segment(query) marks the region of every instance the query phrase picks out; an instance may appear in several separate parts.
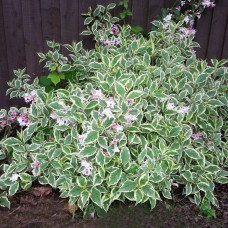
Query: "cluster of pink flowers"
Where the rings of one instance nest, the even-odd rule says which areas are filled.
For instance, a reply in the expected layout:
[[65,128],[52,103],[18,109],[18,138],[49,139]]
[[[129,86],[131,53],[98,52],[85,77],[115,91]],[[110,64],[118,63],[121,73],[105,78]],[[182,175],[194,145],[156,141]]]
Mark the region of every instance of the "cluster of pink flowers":
[[59,117],[56,113],[52,112],[50,116],[52,119],[56,120],[56,122],[60,125],[67,125],[68,123],[68,118],[63,117]]
[[34,101],[35,97],[36,99],[37,93],[34,89],[33,91],[31,91],[30,95],[29,93],[25,93],[24,95],[24,99],[26,103],[30,103],[30,102]]
[[36,160],[32,163],[31,167],[32,165],[32,169],[36,169],[40,166],[40,162],[37,160]]
[[113,123],[111,126],[112,129],[116,130],[116,132],[122,132],[123,131],[123,127],[120,125],[116,123]]
[[114,36],[118,36],[119,34],[119,27],[117,25],[113,24],[110,29],[110,33],[114,35]]
[[114,151],[115,153],[120,151],[118,147],[118,144],[119,140],[115,138],[114,138],[112,142],[112,145],[114,145]]
[[181,34],[183,37],[187,37],[191,35],[195,35],[196,34],[196,30],[192,28],[194,27],[190,26],[189,27],[185,28],[187,27],[180,27],[179,30]]
[[106,108],[102,111],[101,115],[102,117],[105,116],[109,119],[114,118],[115,118],[114,114],[113,114],[111,109],[110,108]]
[[100,39],[100,42],[108,47],[116,46],[121,45],[121,41],[118,37],[119,33],[119,27],[117,25],[113,24],[112,26],[111,24],[110,33],[110,34],[114,35],[114,38],[109,39],[102,36]]
[[190,110],[190,106],[183,106],[179,108],[177,108],[174,104],[174,103],[169,101],[167,104],[166,108],[168,109],[166,110],[171,110],[175,111],[180,114],[185,114]]
[[204,8],[208,8],[211,7],[211,8],[215,7],[215,4],[209,0],[203,0],[202,5]]
[[195,133],[191,134],[191,138],[194,139],[198,139],[203,136],[203,134],[199,132],[197,133]]
[[81,166],[83,167],[82,174],[86,176],[90,176],[92,173],[92,167],[89,162],[88,162],[84,160],[81,161]]
[[29,126],[31,124],[31,120],[29,120],[27,113],[21,113],[21,115],[20,113],[18,117],[17,115],[17,120],[20,126],[22,127]]
[[125,120],[126,118],[127,124],[130,124],[136,120],[137,120],[137,117],[134,115],[127,113],[124,115]]
[[112,39],[110,39],[102,37],[100,38],[100,42],[107,46],[108,47],[116,46],[121,45],[121,40],[119,38],[115,37]]
[[104,98],[104,95],[100,89],[98,90],[93,90],[92,92],[92,96],[88,97],[91,99],[98,100]]

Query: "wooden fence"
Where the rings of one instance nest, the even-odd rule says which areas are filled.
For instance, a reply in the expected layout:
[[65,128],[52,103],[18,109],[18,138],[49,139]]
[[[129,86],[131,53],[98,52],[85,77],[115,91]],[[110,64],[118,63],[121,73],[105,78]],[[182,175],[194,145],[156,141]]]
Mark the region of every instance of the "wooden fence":
[[[0,108],[7,108],[15,104],[14,100],[9,100],[5,95],[7,87],[7,82],[13,78],[13,69],[23,68],[26,67],[29,74],[34,77],[42,74],[42,66],[38,64],[38,57],[36,52],[43,52],[47,51],[46,40],[53,40],[63,43],[70,43],[74,40],[83,40],[85,47],[91,47],[91,39],[83,38],[80,34],[83,29],[83,19],[80,15],[88,10],[89,6],[95,7],[98,4],[106,5],[112,2],[118,3],[120,0],[0,0]],[[228,58],[228,0],[217,0],[217,6],[213,9],[208,9],[196,25],[197,32],[196,39],[200,44],[202,48],[197,51],[198,57],[210,59],[213,58]],[[130,3],[133,13],[133,17],[126,20],[133,25],[141,25],[146,31],[150,31],[150,22],[159,16],[161,8],[171,6],[175,0],[131,0]],[[118,8],[114,10],[113,14],[117,16],[122,9]]]

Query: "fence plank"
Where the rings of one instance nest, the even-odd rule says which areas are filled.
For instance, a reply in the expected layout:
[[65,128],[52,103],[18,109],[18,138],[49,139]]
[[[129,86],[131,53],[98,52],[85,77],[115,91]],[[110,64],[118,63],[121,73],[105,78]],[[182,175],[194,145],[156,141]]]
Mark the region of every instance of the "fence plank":
[[132,0],[132,11],[133,15],[132,17],[131,24],[134,26],[140,26],[145,29],[146,27],[147,29],[148,17],[148,5],[149,1],[147,0],[141,0],[141,1],[140,5],[139,2],[136,0]]
[[[226,29],[226,34],[224,40],[224,44],[222,53],[222,57],[220,58],[224,59],[228,59],[228,22],[227,20]],[[228,21],[228,18],[227,19]]]
[[[207,55],[207,59],[209,60],[213,58],[218,58],[219,60],[222,56],[222,53],[224,42],[226,26],[228,14],[228,7],[222,7],[218,5],[214,9],[210,35],[208,46]],[[226,0],[221,0],[221,2],[224,1],[228,1]]]
[[2,1],[0,0],[0,41],[0,82],[0,98],[1,96],[0,105],[0,109],[3,108],[9,108],[10,104],[9,98],[5,96],[5,95],[7,88],[7,82],[9,79],[8,63],[7,58],[7,50],[6,45],[3,45],[6,43],[5,34],[4,23],[3,12]]
[[213,9],[207,9],[203,14],[203,16],[199,19],[197,20],[196,25],[196,32],[195,41],[199,43],[201,47],[196,49],[197,53],[197,57],[204,59],[206,58],[207,54],[207,50],[209,39],[208,39],[210,35],[212,18],[213,18]]
[[37,54],[35,53],[39,52],[43,52],[43,44],[42,40],[43,36],[42,31],[41,20],[40,1],[36,1],[24,0],[22,3],[23,20],[24,36],[25,47],[26,61],[27,72],[34,77],[38,74],[39,75],[43,73],[42,67],[39,63],[39,58]]
[[67,0],[67,5],[65,0],[60,0],[61,21],[61,42],[64,44],[68,43],[72,43],[72,41],[78,41],[79,39],[79,25],[78,27],[79,19],[79,1],[71,0]]
[[48,49],[49,49],[46,44],[46,41],[49,40],[53,40],[57,42],[61,42],[61,32],[60,9],[60,4],[59,0],[40,0],[41,2],[41,13],[42,23],[43,43],[45,53]]

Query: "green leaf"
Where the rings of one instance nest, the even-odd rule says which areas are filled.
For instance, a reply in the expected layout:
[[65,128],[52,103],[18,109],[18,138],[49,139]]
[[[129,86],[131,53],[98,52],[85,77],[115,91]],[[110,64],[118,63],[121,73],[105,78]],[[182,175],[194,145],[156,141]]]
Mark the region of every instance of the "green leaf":
[[94,62],[92,63],[90,63],[89,66],[90,67],[94,70],[100,70],[102,68],[102,64],[101,64]]
[[85,191],[81,192],[80,196],[81,204],[82,202],[81,209],[83,209],[86,204],[89,200],[90,195],[88,191],[87,190],[83,190]]
[[40,83],[45,86],[50,86],[52,83],[51,79],[46,76],[40,76],[39,79]]
[[48,77],[52,82],[55,86],[56,85],[60,82],[61,78],[61,77],[58,73],[54,72],[51,72],[48,76]]
[[101,167],[104,166],[105,162],[105,157],[103,153],[99,151],[98,152],[96,156],[96,160],[97,164],[101,166]]
[[32,178],[29,174],[25,173],[21,173],[20,176],[21,181],[23,182],[27,182],[28,183],[32,182]]
[[65,64],[61,66],[61,71],[70,71],[71,67],[71,65],[67,64]]
[[97,149],[96,147],[92,146],[87,146],[83,148],[79,154],[81,157],[88,157],[92,156],[96,153]]
[[170,137],[177,137],[179,134],[181,130],[181,127],[176,127],[172,128],[172,130],[170,132]]
[[146,185],[142,187],[142,192],[147,196],[153,198],[155,198],[155,192],[153,186],[149,184]]
[[19,187],[19,182],[15,182],[14,184],[10,186],[9,191],[9,196],[12,196],[13,195],[18,191]]
[[143,31],[143,28],[140,26],[132,26],[131,28],[134,33],[139,33]]
[[94,203],[100,207],[102,207],[101,198],[101,193],[97,188],[93,187],[91,193],[91,199]]
[[38,150],[41,146],[41,144],[33,143],[34,144],[30,144],[28,147],[28,151],[34,151]]
[[219,177],[215,179],[215,182],[222,184],[228,184],[228,178],[226,177]]
[[220,106],[224,106],[224,104],[220,101],[216,99],[210,99],[208,102],[209,105],[216,107]]
[[38,123],[36,122],[31,124],[25,129],[24,134],[24,142],[28,141],[36,131],[37,129]]
[[110,10],[116,7],[116,4],[114,3],[112,3],[107,6],[107,10]]
[[75,197],[80,196],[81,192],[82,194],[83,188],[79,186],[75,186],[70,190],[69,195],[70,196]]
[[128,148],[126,147],[124,147],[121,151],[120,153],[121,161],[124,166],[130,162],[130,153]]
[[10,202],[6,196],[0,196],[0,206],[10,208]]
[[205,82],[209,75],[210,74],[205,73],[201,73],[203,74],[200,74],[197,78],[195,83],[197,84]]
[[116,185],[119,181],[122,175],[122,170],[118,168],[116,169],[110,173],[110,175],[108,180],[108,184],[109,186],[112,185]]
[[9,138],[8,138],[4,141],[3,142],[5,145],[10,146],[15,146],[23,144],[22,143],[19,139],[11,137]]
[[126,93],[125,89],[124,88],[123,84],[122,84],[119,82],[115,82],[115,90],[117,94],[123,98],[125,97]]
[[79,108],[83,109],[83,105],[82,100],[80,97],[74,95],[72,96],[71,97],[71,98],[76,106]]
[[198,152],[194,149],[190,148],[185,150],[185,154],[189,157],[196,160],[201,159],[201,157],[199,153],[200,152]]
[[132,91],[128,94],[127,99],[132,100],[136,99],[140,97],[144,94],[144,92],[139,90],[136,90]]
[[88,25],[89,24],[93,21],[93,17],[87,17],[84,21],[84,25]]
[[122,185],[120,189],[121,192],[131,192],[135,190],[133,189],[135,189],[137,184],[136,183],[135,181],[130,180],[126,180]]
[[91,132],[87,133],[87,135],[86,135],[83,143],[85,144],[89,144],[93,143],[97,140],[99,135],[97,131],[89,131]]

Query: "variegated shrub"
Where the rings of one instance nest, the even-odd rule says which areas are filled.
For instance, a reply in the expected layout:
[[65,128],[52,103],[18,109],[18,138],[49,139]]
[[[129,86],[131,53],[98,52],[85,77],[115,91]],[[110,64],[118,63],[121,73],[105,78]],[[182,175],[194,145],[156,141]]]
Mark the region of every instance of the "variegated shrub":
[[[183,192],[190,200],[198,205],[205,203],[218,206],[218,202],[214,194],[215,183],[228,183],[227,160],[228,151],[227,144],[227,112],[228,108],[227,79],[228,72],[224,61],[213,60],[211,67],[204,61],[198,60],[192,50],[198,45],[193,41],[193,35],[184,36],[179,29],[182,25],[182,21],[177,24],[170,20],[168,27],[161,21],[154,21],[154,29],[147,39],[139,34],[132,34],[129,26],[112,25],[108,17],[108,23],[102,22],[96,26],[96,48],[90,51],[80,50],[83,54],[77,55],[76,45],[63,45],[71,52],[66,62],[49,60],[48,65],[55,64],[60,72],[73,71],[80,65],[81,75],[77,75],[74,81],[69,83],[66,88],[46,93],[44,88],[39,86],[36,79],[35,84],[24,86],[27,91],[20,93],[16,87],[11,85],[17,96],[26,96],[26,100],[33,102],[26,110],[29,122],[28,127],[19,131],[17,137],[2,138],[1,151],[10,161],[2,165],[3,174],[0,179],[0,187],[4,192],[0,200],[1,205],[9,206],[8,196],[14,195],[18,190],[30,188],[35,179],[41,184],[47,184],[60,190],[60,197],[69,198],[69,203],[78,205],[86,216],[96,211],[97,215],[101,215],[108,210],[113,201],[118,200],[123,201],[127,199],[137,204],[147,202],[154,208],[157,202],[163,198],[172,199],[173,188],[183,188]],[[101,36],[107,40],[118,38],[119,44],[109,45],[104,43]],[[102,7],[97,16],[105,12]],[[113,33],[113,27],[118,30],[118,34]],[[89,20],[93,27],[93,18]],[[47,58],[43,53],[42,60]],[[84,80],[81,84],[80,77]]]

